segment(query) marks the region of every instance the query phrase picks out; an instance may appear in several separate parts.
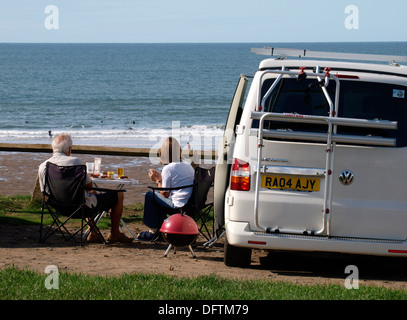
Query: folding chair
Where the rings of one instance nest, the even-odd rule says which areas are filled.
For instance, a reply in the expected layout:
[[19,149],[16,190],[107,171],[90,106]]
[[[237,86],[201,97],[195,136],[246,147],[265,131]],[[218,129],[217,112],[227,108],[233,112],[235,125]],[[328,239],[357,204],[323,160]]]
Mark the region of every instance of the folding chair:
[[[88,211],[85,202],[86,165],[66,166],[59,166],[49,162],[46,165],[45,179],[43,195],[41,220],[40,231],[40,242],[43,242],[57,232],[61,233],[65,240],[73,240],[79,242],[74,238],[80,233],[80,245],[84,245],[83,229],[88,227],[97,234],[102,243],[107,243],[96,224],[97,223],[90,223],[93,217],[99,213]],[[66,224],[73,219],[81,219],[81,226],[73,231],[69,231]],[[44,230],[44,219],[45,209],[48,211],[52,219],[52,223]],[[93,188],[93,190],[102,191],[112,191],[107,189]]]
[[193,218],[200,226],[199,231],[208,241],[213,235],[206,223],[209,219],[210,213],[213,207],[213,202],[207,203],[207,198],[210,188],[213,187],[214,180],[215,174],[215,166],[209,169],[205,169],[200,167],[196,167],[195,170],[193,191],[191,197],[188,202],[180,211],[187,214]]
[[215,173],[215,167],[208,169],[197,167],[195,169],[194,180],[193,184],[179,187],[169,188],[148,187],[154,191],[167,191],[176,190],[193,187],[192,193],[186,205],[180,208],[175,208],[167,214],[182,213],[186,214],[195,220],[195,222],[199,225],[199,233],[209,241],[213,236],[213,231],[211,232],[205,223],[208,221],[210,212],[213,207],[213,203],[206,203],[208,194],[210,189],[213,185]]

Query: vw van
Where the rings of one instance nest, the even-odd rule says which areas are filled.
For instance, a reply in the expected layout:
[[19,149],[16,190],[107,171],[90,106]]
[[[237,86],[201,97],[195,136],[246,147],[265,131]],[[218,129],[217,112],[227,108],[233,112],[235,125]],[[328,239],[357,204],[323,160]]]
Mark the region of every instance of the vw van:
[[214,189],[215,215],[224,225],[226,233],[224,259],[225,265],[245,267],[251,263],[251,249],[308,251],[407,257],[407,197],[406,193],[407,169],[407,67],[400,63],[407,62],[406,57],[393,57],[373,55],[339,54],[290,49],[264,48],[251,51],[276,57],[263,60],[253,78],[242,75],[235,92],[218,155]]

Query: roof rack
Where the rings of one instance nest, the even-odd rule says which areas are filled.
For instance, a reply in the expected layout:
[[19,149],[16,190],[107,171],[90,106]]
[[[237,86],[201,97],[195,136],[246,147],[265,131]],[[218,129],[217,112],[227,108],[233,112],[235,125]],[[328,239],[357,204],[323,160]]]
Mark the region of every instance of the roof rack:
[[309,58],[321,58],[330,59],[349,60],[372,61],[385,61],[393,63],[398,62],[407,62],[407,56],[395,56],[387,55],[367,54],[349,53],[327,52],[298,49],[284,48],[265,47],[263,48],[252,48],[250,52],[260,55],[277,56],[278,59],[285,59],[286,57]]

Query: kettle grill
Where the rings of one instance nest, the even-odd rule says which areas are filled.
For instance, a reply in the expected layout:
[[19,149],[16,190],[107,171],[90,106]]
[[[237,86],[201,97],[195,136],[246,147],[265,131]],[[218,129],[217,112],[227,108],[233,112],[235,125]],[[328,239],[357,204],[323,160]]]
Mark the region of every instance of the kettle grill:
[[199,232],[196,222],[189,216],[183,213],[179,213],[172,215],[165,220],[162,225],[160,231],[162,234],[165,241],[169,243],[169,246],[165,252],[164,257],[166,257],[170,249],[174,246],[174,253],[176,253],[176,248],[181,247],[188,246],[189,249],[193,257],[196,258],[196,256],[191,246],[192,243],[198,238]]

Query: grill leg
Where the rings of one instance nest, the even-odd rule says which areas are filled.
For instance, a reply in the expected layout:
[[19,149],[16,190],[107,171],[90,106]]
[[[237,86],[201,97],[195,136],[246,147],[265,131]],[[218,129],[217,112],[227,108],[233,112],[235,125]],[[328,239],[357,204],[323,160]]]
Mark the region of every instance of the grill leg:
[[167,256],[172,246],[171,244],[170,244],[167,249],[164,255],[164,257],[168,257]]
[[190,244],[188,247],[194,259],[195,257],[196,259],[196,256]]
[[[169,245],[165,252],[164,257],[167,257],[168,254],[172,247],[173,247],[172,244],[169,244]],[[196,256],[193,250],[191,245],[188,246],[188,247],[194,259],[195,258],[196,260]],[[176,254],[176,247],[174,247],[174,254]]]

